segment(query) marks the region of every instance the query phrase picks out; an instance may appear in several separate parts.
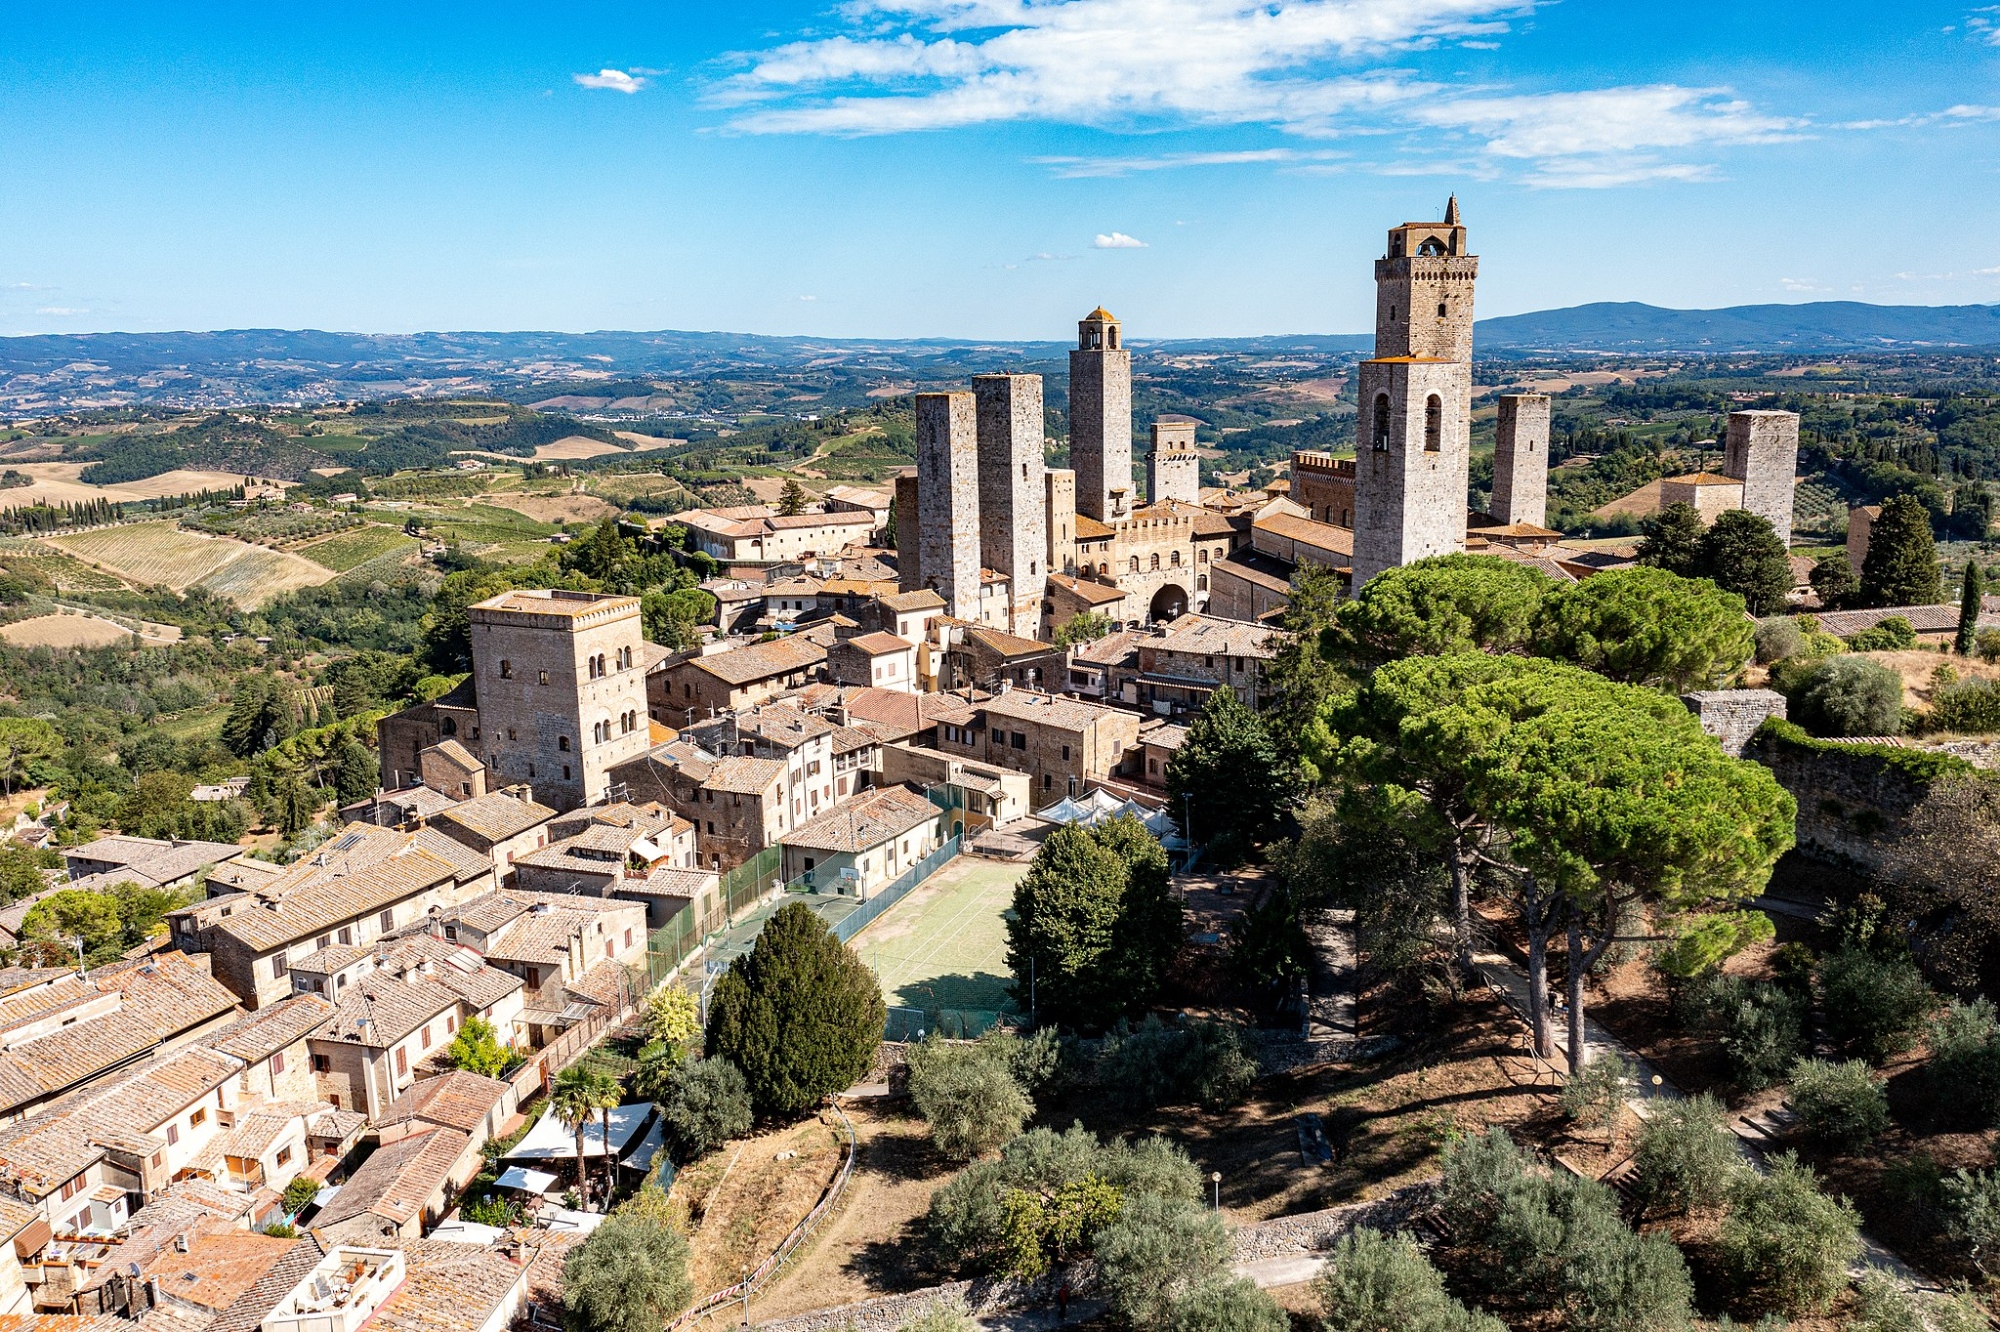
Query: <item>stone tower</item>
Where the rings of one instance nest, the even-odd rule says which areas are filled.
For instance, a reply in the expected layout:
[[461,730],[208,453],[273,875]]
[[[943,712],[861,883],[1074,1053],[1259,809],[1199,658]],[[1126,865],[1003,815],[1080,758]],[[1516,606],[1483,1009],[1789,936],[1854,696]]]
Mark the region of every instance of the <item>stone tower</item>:
[[1168,500],[1199,505],[1199,458],[1195,451],[1195,434],[1197,423],[1191,420],[1158,420],[1151,425],[1151,442],[1146,461],[1148,503],[1155,504]]
[[968,392],[917,393],[915,400],[918,470],[917,541],[924,585],[937,593],[946,601],[946,614],[975,622],[979,615],[981,535],[975,395]]
[[1079,346],[1070,352],[1069,407],[1070,463],[1076,474],[1078,511],[1107,523],[1128,516],[1131,484],[1131,373],[1129,352],[1124,348],[1119,321],[1100,306],[1079,322]]
[[1049,468],[1044,471],[1045,485],[1046,561],[1049,572],[1075,573],[1075,557],[1076,478],[1073,470]]
[[1545,526],[1548,455],[1551,415],[1550,398],[1540,394],[1508,394],[1499,397],[1491,513],[1503,525],[1523,523]]
[[898,560],[899,590],[905,592],[921,590],[928,586],[923,577],[918,518],[921,501],[920,477],[913,475],[899,475],[894,482],[895,523],[894,539]]
[[1760,410],[1733,412],[1728,417],[1723,474],[1743,483],[1742,507],[1769,520],[1781,541],[1790,545],[1800,417],[1794,412]]
[[1375,357],[1360,364],[1353,574],[1355,591],[1382,570],[1463,549],[1468,484],[1473,295],[1478,259],[1469,253],[1454,196],[1441,223],[1407,223],[1388,232],[1387,254],[1375,263],[1378,298]]
[[1010,602],[1007,618],[1009,632],[1028,639],[1037,638],[1047,570],[1043,387],[1040,375],[992,374],[974,376],[981,560],[984,566],[1008,576]]
[[537,800],[565,812],[607,797],[610,768],[641,755],[651,746],[647,709],[646,662],[638,598],[582,592],[532,589],[506,592],[467,608],[481,733],[472,744],[500,784],[530,783]]

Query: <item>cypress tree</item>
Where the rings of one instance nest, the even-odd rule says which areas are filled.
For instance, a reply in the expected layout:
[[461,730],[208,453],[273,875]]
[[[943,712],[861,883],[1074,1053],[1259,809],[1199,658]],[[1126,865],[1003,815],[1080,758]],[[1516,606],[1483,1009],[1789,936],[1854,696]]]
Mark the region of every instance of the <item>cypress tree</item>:
[[1978,622],[1983,606],[1983,574],[1975,559],[1969,559],[1963,578],[1959,622],[1954,649],[1961,655],[1970,656],[1974,651],[1978,628]]
[[1928,510],[1915,496],[1905,494],[1888,499],[1870,528],[1868,549],[1861,573],[1861,601],[1865,606],[1930,605],[1942,600],[1941,581]]

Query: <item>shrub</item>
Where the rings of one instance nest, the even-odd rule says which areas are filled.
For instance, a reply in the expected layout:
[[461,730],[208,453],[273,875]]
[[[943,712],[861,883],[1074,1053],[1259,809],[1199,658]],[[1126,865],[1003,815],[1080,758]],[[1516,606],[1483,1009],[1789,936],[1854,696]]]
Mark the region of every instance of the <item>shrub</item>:
[[1340,1239],[1314,1284],[1325,1332],[1377,1332],[1390,1327],[1402,1332],[1504,1332],[1504,1325],[1490,1316],[1468,1310],[1446,1292],[1440,1275],[1408,1235],[1385,1236],[1372,1229],[1356,1228]]
[[562,1274],[563,1301],[571,1324],[590,1332],[655,1332],[690,1303],[695,1291],[688,1272],[688,1243],[674,1228],[638,1216],[613,1214],[566,1256]]
[[1638,1195],[1649,1209],[1681,1214],[1718,1205],[1726,1198],[1731,1180],[1743,1166],[1734,1137],[1728,1129],[1728,1114],[1721,1102],[1707,1093],[1677,1101],[1654,1100],[1650,1105],[1651,1113],[1640,1131],[1633,1158]]
[[1687,987],[1676,1006],[1683,1023],[1716,1039],[1728,1062],[1733,1082],[1747,1090],[1758,1090],[1775,1084],[1802,1051],[1807,998],[1788,986],[1717,973]]
[[978,1325],[965,1301],[954,1297],[947,1297],[929,1304],[923,1311],[899,1325],[897,1332],[978,1332]]
[[1895,1278],[1873,1269],[1859,1280],[1855,1312],[1847,1325],[1855,1332],[1989,1332],[1990,1324],[1981,1303],[1967,1291],[1956,1291],[1947,1295],[1916,1293],[1905,1289]]
[[1889,616],[1847,640],[1850,649],[1857,652],[1907,650],[1916,646],[1916,633],[1907,618],[1899,616]]
[[1099,1058],[1098,1073],[1112,1096],[1127,1107],[1139,1109],[1194,1101],[1214,1109],[1240,1102],[1256,1078],[1256,1065],[1243,1046],[1239,1031],[1229,1024],[1201,1021],[1181,1022],[1169,1027],[1151,1014],[1135,1028],[1121,1022],[1105,1041]]
[[288,1216],[296,1216],[313,1203],[322,1187],[318,1181],[305,1176],[298,1176],[287,1184],[282,1195],[282,1207]]
[[1961,1169],[1941,1182],[1940,1197],[1947,1236],[1966,1244],[1976,1265],[1984,1272],[1983,1256],[2000,1244],[2000,1172],[1990,1171],[1971,1172]]
[[1582,1070],[1568,1079],[1561,1090],[1560,1101],[1565,1116],[1585,1129],[1615,1126],[1633,1080],[1633,1065],[1614,1052],[1605,1052],[1590,1060]]
[[712,1057],[681,1066],[668,1081],[659,1103],[663,1123],[680,1159],[685,1162],[714,1151],[728,1141],[748,1133],[752,1124],[752,1102],[744,1074],[725,1058]]
[[1230,1251],[1226,1228],[1218,1215],[1196,1203],[1141,1194],[1129,1200],[1117,1217],[1098,1234],[1094,1249],[1103,1288],[1113,1310],[1137,1328],[1166,1327],[1173,1305],[1193,1288],[1225,1271]]
[[698,1046],[701,1035],[699,1001],[694,994],[676,985],[669,985],[656,990],[647,996],[641,1007],[644,1032],[648,1043],[661,1043],[673,1051],[676,1057],[683,1057]]
[[1731,1188],[1731,1208],[1718,1233],[1717,1248],[1723,1267],[1741,1288],[1790,1315],[1825,1311],[1847,1285],[1847,1270],[1860,1251],[1857,1214],[1845,1200],[1828,1196],[1819,1189],[1813,1172],[1788,1151],[1770,1159],[1768,1173],[1740,1172]]
[[1982,661],[1990,663],[2000,662],[2000,630],[1985,629],[1978,632],[1975,642],[1975,650]]
[[1925,730],[1946,731],[1970,734],[1984,734],[2000,731],[2000,684],[1990,680],[1974,679],[1959,682],[1934,690],[1931,708],[1925,719]]
[[1008,1190],[1000,1196],[1001,1229],[1000,1246],[1006,1272],[1024,1279],[1037,1279],[1055,1267],[1072,1261],[1090,1249],[1101,1231],[1119,1217],[1126,1203],[1119,1189],[1092,1174],[1064,1184],[1051,1191]]
[[1852,1152],[1866,1145],[1887,1128],[1889,1117],[1885,1088],[1862,1061],[1831,1062],[1812,1058],[1795,1063],[1791,1072],[1790,1102],[1799,1119],[1801,1128],[1808,1138],[1835,1151]]
[[1931,1056],[1926,1068],[1935,1104],[1955,1110],[1959,1116],[1987,1128],[2000,1121],[2000,1013],[1991,1001],[1983,997],[1968,1003],[1953,1001],[1930,1021],[1927,1036]]
[[1827,1032],[1841,1049],[1878,1065],[1913,1046],[1936,1000],[1914,963],[1904,956],[1886,957],[1855,947],[1845,947],[1821,960],[1818,977]]
[[1804,638],[1795,620],[1789,617],[1775,616],[1759,621],[1755,633],[1755,653],[1757,663],[1768,665],[1798,654],[1804,647]]
[[1291,1320],[1283,1308],[1251,1280],[1221,1274],[1197,1284],[1174,1304],[1168,1332],[1290,1332]]
[[[968,1160],[993,1149],[1018,1135],[1035,1108],[996,1049],[983,1050],[975,1046],[958,1048],[953,1057],[929,1056],[911,1063],[910,1092],[918,1110],[930,1125],[933,1141],[944,1155],[955,1160]],[[935,1037],[923,1043],[929,1047]]]
[[725,1057],[743,1071],[758,1114],[796,1115],[830,1094],[852,1085],[869,1068],[882,1034],[887,1012],[874,973],[803,903],[784,905],[769,918],[750,952],[735,959],[716,985],[710,1005],[709,1054]]
[[1899,734],[1903,726],[1901,677],[1884,665],[1864,658],[1842,656],[1817,659],[1791,678],[1789,718],[1818,736],[1883,736]]

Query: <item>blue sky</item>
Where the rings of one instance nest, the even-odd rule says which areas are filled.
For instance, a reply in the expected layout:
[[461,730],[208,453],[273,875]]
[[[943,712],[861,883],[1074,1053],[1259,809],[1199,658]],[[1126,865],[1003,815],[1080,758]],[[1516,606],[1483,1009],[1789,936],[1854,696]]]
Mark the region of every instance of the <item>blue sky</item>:
[[1689,307],[1823,298],[1915,303],[2000,302],[2000,4],[1392,0],[858,0],[843,4],[35,4],[0,6],[0,161],[11,189],[0,235],[0,333],[308,326],[341,330],[683,328],[831,336],[1061,337],[1101,301],[1138,337],[1363,331],[1371,317],[1370,267],[1388,225],[1436,215],[1456,190],[1482,261],[1480,313],[1503,314],[1606,299]]

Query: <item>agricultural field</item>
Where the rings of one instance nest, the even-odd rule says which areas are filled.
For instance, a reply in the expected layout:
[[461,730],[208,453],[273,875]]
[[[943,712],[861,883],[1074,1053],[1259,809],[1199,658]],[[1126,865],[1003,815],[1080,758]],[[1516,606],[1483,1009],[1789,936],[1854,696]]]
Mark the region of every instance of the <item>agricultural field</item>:
[[414,552],[419,544],[398,529],[373,523],[293,548],[293,552],[338,573],[345,573],[364,563],[386,556]]
[[0,507],[87,502],[95,500],[130,501],[232,488],[244,482],[240,474],[211,471],[174,470],[140,480],[103,485],[86,484],[77,479],[87,463],[25,462],[8,464],[11,469],[35,478],[32,485],[0,491]]
[[106,619],[78,614],[50,614],[13,622],[0,628],[0,637],[15,647],[94,648],[129,644],[133,635],[129,629]]
[[117,526],[45,538],[45,544],[98,568],[137,583],[164,586],[179,592],[198,585],[254,610],[280,593],[328,581],[332,571],[299,556],[255,546],[224,537],[203,536],[183,530],[169,521]]
[[535,521],[546,523],[591,522],[618,514],[619,506],[593,494],[567,493],[551,495],[534,495],[509,492],[492,494],[485,497],[487,503],[519,513]]
[[419,515],[425,526],[427,534],[448,542],[456,542],[473,554],[502,562],[531,561],[541,554],[548,538],[560,529],[553,524],[537,521],[513,510],[482,503],[467,503],[461,507],[426,510]]
[[81,592],[117,590],[126,586],[124,581],[30,538],[0,538],[0,568],[32,584],[46,584],[61,592]]

